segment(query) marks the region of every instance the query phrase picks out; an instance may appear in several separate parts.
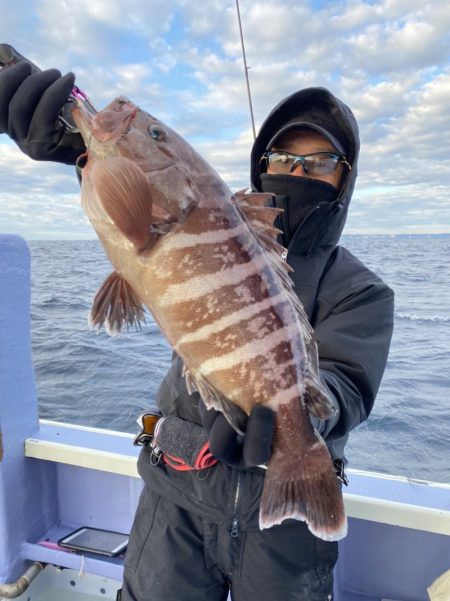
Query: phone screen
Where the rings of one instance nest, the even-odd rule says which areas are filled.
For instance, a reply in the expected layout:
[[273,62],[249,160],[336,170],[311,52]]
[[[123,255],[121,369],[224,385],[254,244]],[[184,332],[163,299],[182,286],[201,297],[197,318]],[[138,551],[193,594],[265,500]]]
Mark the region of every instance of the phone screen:
[[121,533],[88,527],[82,527],[59,540],[58,544],[63,547],[100,554],[112,557],[118,555],[126,549],[129,536],[125,534]]

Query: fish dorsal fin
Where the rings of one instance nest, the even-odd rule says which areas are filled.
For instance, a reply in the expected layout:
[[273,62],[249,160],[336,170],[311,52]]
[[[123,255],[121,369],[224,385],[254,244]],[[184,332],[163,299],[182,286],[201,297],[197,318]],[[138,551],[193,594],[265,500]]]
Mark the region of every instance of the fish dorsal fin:
[[99,289],[94,298],[89,320],[90,328],[99,330],[103,325],[109,335],[117,335],[122,329],[132,327],[140,329],[145,320],[144,310],[138,297],[131,286],[118,272],[115,271],[108,276]]
[[330,397],[318,378],[317,375],[312,376],[308,374],[305,379],[305,393],[303,400],[305,406],[311,415],[320,419],[328,419],[336,413],[336,408]]
[[[284,210],[267,206],[273,198],[273,194],[265,193],[252,193],[246,194],[242,189],[233,196],[244,218],[250,226],[255,236],[265,251],[276,273],[284,286],[295,309],[303,334],[307,359],[307,368],[310,376],[315,377],[318,372],[317,348],[312,327],[302,305],[293,288],[293,281],[288,274],[293,270],[285,260],[287,253],[286,249],[276,241],[280,231],[272,225],[276,216]],[[265,212],[261,217],[258,211]]]
[[235,197],[239,203],[241,207],[246,206],[272,207],[272,202],[275,194],[262,192],[252,192],[246,193],[245,188],[235,193]]
[[278,215],[284,211],[282,209],[266,205],[273,199],[273,194],[265,193],[254,193],[246,194],[241,190],[235,194],[233,198],[243,217],[250,227],[253,233],[266,253],[276,271],[290,291],[292,288],[292,282],[287,274],[293,269],[285,262],[286,249],[276,240],[282,231],[272,225]]
[[[284,257],[286,256],[287,252],[284,246],[278,243],[276,239],[275,240],[273,236],[273,232],[269,231],[262,230],[258,235],[258,239],[267,252],[275,253],[276,259],[276,264],[280,259],[283,267],[283,270],[287,273],[293,271],[292,267],[284,261]],[[272,254],[269,256],[272,257]]]
[[252,193],[246,194],[244,189],[234,194],[234,198],[241,211],[245,216],[247,221],[257,233],[262,233],[270,235],[275,239],[282,232],[273,226],[274,221],[279,214],[283,212],[283,209],[277,208],[270,205],[274,195],[270,193]]
[[272,207],[263,207],[250,205],[246,206],[241,206],[242,212],[246,215],[247,219],[252,225],[253,227],[258,228],[266,226],[266,228],[271,228],[275,237],[282,231],[272,226],[276,217],[283,212],[283,209]]

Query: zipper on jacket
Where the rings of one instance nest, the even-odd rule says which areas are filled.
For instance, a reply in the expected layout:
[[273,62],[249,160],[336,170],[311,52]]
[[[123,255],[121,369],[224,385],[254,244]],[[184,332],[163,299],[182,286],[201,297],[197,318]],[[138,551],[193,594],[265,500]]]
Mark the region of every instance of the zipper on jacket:
[[235,496],[233,508],[233,515],[231,525],[230,533],[231,537],[236,538],[239,536],[239,519],[237,513],[239,500],[240,496],[241,486],[240,487],[241,477],[242,474],[240,470],[238,473],[238,477]]
[[238,518],[235,517],[232,522],[232,526],[230,532],[231,537],[233,538],[237,538],[239,535],[239,522]]
[[321,237],[323,231],[326,227],[328,223],[331,219],[335,215],[344,207],[343,203],[335,201],[335,205],[332,211],[327,215],[326,219],[322,222],[320,226],[316,231],[310,243],[310,247],[308,250],[309,253],[312,253],[315,244],[317,239]]
[[[304,217],[303,219],[297,228],[289,241],[289,243],[287,249],[289,252],[289,247],[291,246],[292,242],[296,236],[298,236],[299,231],[303,229],[307,221],[320,209],[320,205],[314,205]],[[286,255],[286,261],[287,259],[287,253]]]

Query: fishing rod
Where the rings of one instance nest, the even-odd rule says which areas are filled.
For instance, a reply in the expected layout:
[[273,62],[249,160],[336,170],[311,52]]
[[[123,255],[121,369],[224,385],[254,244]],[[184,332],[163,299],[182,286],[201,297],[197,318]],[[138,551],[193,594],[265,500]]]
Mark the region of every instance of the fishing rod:
[[252,102],[250,86],[248,74],[249,67],[247,65],[243,34],[239,5],[239,1],[236,0],[236,7],[239,27],[242,53],[244,67],[244,71],[246,82],[250,113],[253,135],[253,139],[256,140],[256,132],[254,118]]
[[[93,114],[96,112],[92,104],[86,94],[78,87],[74,86],[67,103],[62,107],[59,117],[59,121],[62,127],[68,131],[74,133],[78,131],[73,121],[71,110],[74,100],[83,101],[89,108]],[[8,44],[0,43],[0,68],[6,68],[20,62],[27,62],[31,67],[31,73],[39,72],[40,68],[31,61],[18,52],[15,48]],[[256,140],[256,133],[253,109],[250,85],[248,74],[249,68],[247,64],[244,41],[239,4],[239,0],[235,0],[240,36],[243,61],[251,121],[253,135],[253,139]]]

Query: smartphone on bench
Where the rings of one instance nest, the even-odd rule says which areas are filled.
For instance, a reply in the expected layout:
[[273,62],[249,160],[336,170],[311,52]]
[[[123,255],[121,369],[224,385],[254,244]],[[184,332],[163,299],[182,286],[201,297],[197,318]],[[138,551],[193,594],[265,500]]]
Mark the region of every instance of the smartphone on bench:
[[87,552],[97,554],[108,557],[114,557],[119,555],[125,551],[128,544],[129,535],[112,531],[89,527],[81,527],[57,541],[59,546],[77,551]]

